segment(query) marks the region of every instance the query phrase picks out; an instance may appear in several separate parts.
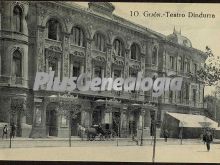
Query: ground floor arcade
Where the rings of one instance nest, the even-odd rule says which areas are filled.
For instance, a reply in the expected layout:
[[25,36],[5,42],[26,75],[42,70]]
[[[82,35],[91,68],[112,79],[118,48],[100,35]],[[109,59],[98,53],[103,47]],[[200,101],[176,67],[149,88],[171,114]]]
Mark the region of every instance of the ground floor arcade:
[[[125,101],[120,100],[104,99],[96,99],[73,97],[67,98],[62,96],[58,97],[47,97],[35,98],[34,113],[34,120],[32,132],[30,137],[46,137],[51,136],[64,137],[68,137],[71,132],[71,136],[78,136],[78,126],[80,125],[86,128],[88,128],[94,125],[101,125],[104,130],[110,130],[114,132],[116,136],[120,137],[139,136],[143,125],[144,129],[144,136],[150,136],[151,134],[152,119],[154,116],[155,110],[151,107],[142,106],[141,104],[132,104]],[[70,118],[68,110],[69,107],[74,115]],[[67,105],[62,107],[64,100],[66,101]],[[69,103],[72,106],[68,106]]]
[[[105,98],[94,96],[70,96],[60,95],[56,93],[51,93],[47,92],[34,94],[30,91],[24,90],[17,88],[1,89],[0,102],[0,132],[6,123],[8,126],[13,123],[16,125],[16,136],[38,138],[51,136],[60,137],[68,137],[71,132],[71,136],[78,136],[77,128],[79,124],[87,128],[93,125],[100,124],[103,128],[113,130],[118,137],[130,137],[134,135],[140,136],[142,132],[142,124],[143,126],[144,137],[148,137],[152,135],[153,121],[155,114],[155,108],[157,112],[157,123],[158,131],[157,135],[161,136],[164,130],[163,117],[166,112],[189,113],[193,113],[202,112],[202,109],[195,108],[184,106],[179,106],[168,104],[160,104],[153,108],[150,106],[142,106],[141,102],[128,100]],[[73,113],[70,121],[70,118],[67,109],[71,109]],[[66,101],[67,105],[64,104]]]

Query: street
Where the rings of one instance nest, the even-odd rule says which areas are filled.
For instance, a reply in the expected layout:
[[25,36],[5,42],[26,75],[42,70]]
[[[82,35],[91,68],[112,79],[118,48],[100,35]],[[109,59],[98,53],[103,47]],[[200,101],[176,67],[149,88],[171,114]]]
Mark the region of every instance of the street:
[[[4,148],[0,149],[0,160],[51,160],[58,161],[56,160],[65,161],[63,160],[72,161],[111,161],[134,162],[152,162],[152,153],[153,149],[152,145],[147,145],[145,146],[101,146],[97,147],[93,146],[75,147],[53,147],[31,148]],[[206,147],[203,143],[197,144],[184,144],[186,145],[174,144],[173,145],[158,143],[156,149],[156,162],[191,162],[214,163],[220,163],[220,144],[212,144],[210,152],[206,152]]]

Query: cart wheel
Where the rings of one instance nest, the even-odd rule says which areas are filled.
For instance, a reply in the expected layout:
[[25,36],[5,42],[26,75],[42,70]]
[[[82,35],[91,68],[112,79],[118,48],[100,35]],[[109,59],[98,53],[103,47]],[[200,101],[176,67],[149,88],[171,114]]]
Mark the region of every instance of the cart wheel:
[[92,139],[93,142],[95,140],[95,136],[93,134]]
[[88,137],[89,141],[92,141],[92,134],[89,134]]

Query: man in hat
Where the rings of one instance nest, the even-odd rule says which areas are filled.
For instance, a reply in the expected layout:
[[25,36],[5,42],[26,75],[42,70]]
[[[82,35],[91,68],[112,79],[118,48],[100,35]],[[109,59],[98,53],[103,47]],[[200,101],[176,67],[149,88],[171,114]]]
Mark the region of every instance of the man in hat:
[[204,140],[206,143],[207,151],[211,150],[210,149],[210,144],[213,140],[213,137],[211,132],[208,128],[204,136]]
[[6,124],[3,128],[2,140],[3,138],[4,140],[4,137],[5,135],[7,140],[8,131],[8,128]]

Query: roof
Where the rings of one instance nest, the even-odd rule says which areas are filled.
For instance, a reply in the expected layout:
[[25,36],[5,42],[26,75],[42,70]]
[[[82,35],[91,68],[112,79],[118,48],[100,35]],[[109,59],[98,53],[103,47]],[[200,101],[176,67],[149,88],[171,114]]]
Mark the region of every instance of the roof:
[[166,113],[175,118],[178,120],[179,120],[179,127],[189,127],[193,128],[192,127],[196,128],[205,127],[216,128],[218,127],[218,123],[205,116],[201,115],[185,114],[178,113],[174,113],[166,112]]
[[[142,25],[140,25],[129,20],[123,18],[112,13],[111,15],[106,15],[102,13],[96,12],[93,11],[86,7],[76,4],[76,2],[67,2],[57,1],[53,3],[57,3],[59,2],[61,4],[66,5],[75,9],[79,9],[81,11],[88,12],[105,19],[119,24],[124,25],[136,31],[146,35],[150,37],[149,38],[159,39],[163,39],[169,41],[177,46],[181,46],[185,48],[187,48],[187,50],[193,50],[198,52],[206,58],[207,58],[207,55],[202,51],[198,49],[192,47],[192,43],[191,42],[187,37],[183,36],[180,34],[177,42],[175,39],[178,32],[175,29],[175,32],[176,34],[171,34],[167,36],[163,34],[146,27]],[[113,5],[110,3],[102,3],[100,6],[108,8],[114,10],[114,5]]]
[[175,43],[186,47],[190,47],[191,49],[192,45],[192,44],[190,40],[186,37],[182,35],[181,36],[181,31],[179,32],[176,31],[174,27],[174,29],[173,34],[168,35],[167,38],[168,40]]

